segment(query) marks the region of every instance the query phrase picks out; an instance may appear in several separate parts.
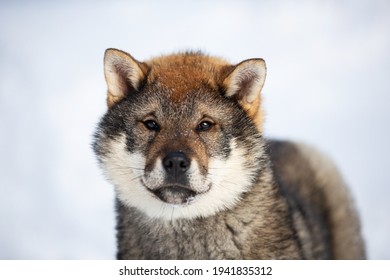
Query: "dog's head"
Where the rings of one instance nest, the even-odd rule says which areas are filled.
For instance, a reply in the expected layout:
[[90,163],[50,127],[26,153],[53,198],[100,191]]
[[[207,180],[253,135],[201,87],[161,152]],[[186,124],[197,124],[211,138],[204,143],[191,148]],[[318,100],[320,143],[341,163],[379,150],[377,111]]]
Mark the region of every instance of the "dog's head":
[[139,209],[150,217],[171,219],[205,217],[227,208],[231,208],[256,181],[259,175],[263,153],[263,140],[261,135],[263,120],[260,93],[264,83],[266,71],[263,59],[250,59],[233,66],[223,60],[198,53],[183,53],[160,57],[141,63],[128,54],[114,49],[107,49],[104,59],[105,76],[108,87],[108,110],[100,123],[95,136],[94,148],[105,174],[115,186],[118,198],[125,205]]

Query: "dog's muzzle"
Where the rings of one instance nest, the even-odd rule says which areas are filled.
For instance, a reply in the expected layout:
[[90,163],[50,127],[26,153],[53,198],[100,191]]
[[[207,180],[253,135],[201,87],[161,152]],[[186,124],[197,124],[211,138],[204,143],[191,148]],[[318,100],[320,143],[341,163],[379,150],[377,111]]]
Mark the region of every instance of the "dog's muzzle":
[[181,151],[170,151],[162,160],[162,165],[165,172],[165,179],[163,185],[153,189],[149,189],[154,195],[162,201],[171,204],[179,205],[182,204],[187,204],[191,202],[198,193],[189,186],[188,178],[188,174],[187,174],[191,164],[191,160]]

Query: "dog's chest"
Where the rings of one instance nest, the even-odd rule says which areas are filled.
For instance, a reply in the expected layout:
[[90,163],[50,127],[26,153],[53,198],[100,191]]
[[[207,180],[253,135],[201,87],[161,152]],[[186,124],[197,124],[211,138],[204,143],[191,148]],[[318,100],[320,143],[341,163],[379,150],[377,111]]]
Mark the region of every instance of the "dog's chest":
[[119,258],[132,259],[242,259],[246,257],[243,254],[247,230],[238,223],[229,221],[229,219],[218,219],[213,217],[212,219],[202,219],[193,221],[181,220],[161,223],[154,221],[142,224],[136,223],[136,219],[129,223],[126,223],[126,229],[122,228],[122,234],[118,235],[119,248],[128,248],[127,251],[120,252]]
[[152,240],[150,248],[146,251],[153,252],[150,257],[155,257],[165,259],[241,259],[242,257],[241,247],[236,237],[223,223],[218,223],[212,224],[208,221],[203,224],[199,223],[176,223],[156,232],[155,236]]

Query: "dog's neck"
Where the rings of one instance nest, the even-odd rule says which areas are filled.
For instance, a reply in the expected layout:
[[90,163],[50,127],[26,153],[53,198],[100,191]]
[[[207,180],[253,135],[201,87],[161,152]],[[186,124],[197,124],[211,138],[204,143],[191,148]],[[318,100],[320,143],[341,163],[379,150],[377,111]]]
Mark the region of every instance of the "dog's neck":
[[[136,209],[125,206],[117,200],[118,220],[117,230],[118,244],[118,259],[283,259],[286,255],[290,260],[295,253],[297,258],[303,258],[297,252],[298,243],[295,238],[290,238],[295,235],[289,220],[292,218],[288,216],[288,206],[273,178],[271,170],[264,170],[251,191],[251,195],[244,194],[234,208],[219,212],[211,216],[192,219],[178,219],[170,220],[151,219]],[[280,233],[275,236],[275,231]],[[272,234],[268,234],[272,228]],[[266,169],[270,169],[268,164]],[[258,195],[253,195],[254,191]]]

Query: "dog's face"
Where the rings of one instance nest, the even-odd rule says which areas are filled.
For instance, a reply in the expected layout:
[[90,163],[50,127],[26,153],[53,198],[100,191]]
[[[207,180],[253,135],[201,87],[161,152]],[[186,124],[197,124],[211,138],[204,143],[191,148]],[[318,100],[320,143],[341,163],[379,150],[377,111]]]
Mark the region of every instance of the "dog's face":
[[127,206],[134,207],[151,217],[168,219],[205,217],[227,208],[231,208],[254,183],[260,171],[263,152],[263,141],[261,136],[262,116],[260,107],[260,93],[265,77],[265,66],[262,60],[256,59],[245,61],[235,67],[221,60],[199,54],[182,54],[160,57],[145,63],[140,63],[124,52],[111,49],[106,51],[105,60],[105,74],[108,87],[108,111],[100,123],[95,139],[94,148],[102,167],[110,181],[115,185],[117,195],[120,201]]

